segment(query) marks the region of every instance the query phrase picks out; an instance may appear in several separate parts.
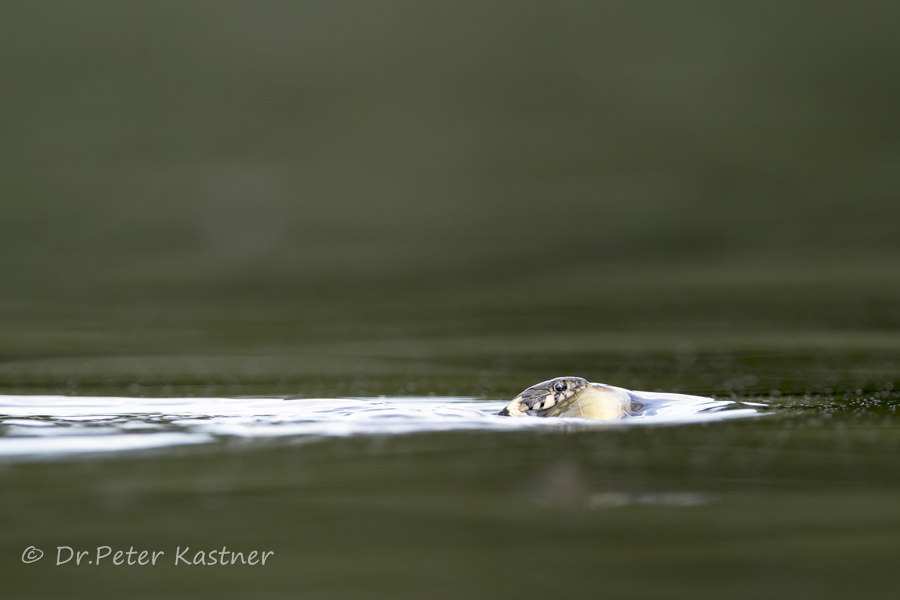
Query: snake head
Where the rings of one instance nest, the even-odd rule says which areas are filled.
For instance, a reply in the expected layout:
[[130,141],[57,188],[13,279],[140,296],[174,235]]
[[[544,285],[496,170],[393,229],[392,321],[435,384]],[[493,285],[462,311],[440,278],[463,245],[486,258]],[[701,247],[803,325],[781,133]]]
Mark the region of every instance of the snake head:
[[579,394],[591,384],[581,377],[558,377],[535,385],[527,389],[514,398],[498,415],[503,416],[543,416],[555,406],[565,402]]

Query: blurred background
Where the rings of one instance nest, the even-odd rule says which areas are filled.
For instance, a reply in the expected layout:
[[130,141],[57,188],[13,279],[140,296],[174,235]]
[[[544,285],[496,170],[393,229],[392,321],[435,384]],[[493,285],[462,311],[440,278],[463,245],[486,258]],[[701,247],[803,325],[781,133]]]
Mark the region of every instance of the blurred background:
[[[455,395],[504,400],[540,380],[569,374],[634,389],[680,391],[763,402],[770,416],[705,426],[633,427],[548,434],[479,432],[335,439],[225,440],[190,450],[30,464],[0,463],[0,569],[14,597],[231,598],[253,590],[270,598],[512,598],[564,596],[703,598],[889,597],[895,591],[900,529],[900,429],[894,419],[900,395],[900,4],[893,2],[519,1],[443,2],[3,1],[0,5],[0,394],[305,397]],[[277,552],[267,571],[60,567],[20,563],[23,548],[128,549],[221,548]],[[671,498],[698,499],[699,506],[672,506]]]
[[[898,365],[900,314],[900,141],[899,8],[891,3],[480,2],[439,5],[410,2],[118,3],[6,2],[0,10],[0,198],[0,388],[7,391],[130,388],[154,395],[169,386],[189,386],[192,392],[512,394],[539,374],[577,373],[624,385],[663,386],[648,370],[695,391],[853,388],[886,383]],[[837,379],[775,373],[768,365],[794,349],[834,363],[851,351],[874,354]],[[637,358],[655,366],[631,369]]]

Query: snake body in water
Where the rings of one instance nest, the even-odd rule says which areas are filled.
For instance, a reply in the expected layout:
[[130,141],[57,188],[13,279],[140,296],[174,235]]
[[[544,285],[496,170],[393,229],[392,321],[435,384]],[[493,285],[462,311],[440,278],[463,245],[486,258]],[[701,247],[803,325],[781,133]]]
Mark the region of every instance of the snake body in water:
[[523,391],[498,413],[502,416],[519,417],[576,417],[594,420],[608,420],[619,419],[633,412],[639,408],[628,392],[620,388],[590,382],[580,377],[558,377],[537,384]]

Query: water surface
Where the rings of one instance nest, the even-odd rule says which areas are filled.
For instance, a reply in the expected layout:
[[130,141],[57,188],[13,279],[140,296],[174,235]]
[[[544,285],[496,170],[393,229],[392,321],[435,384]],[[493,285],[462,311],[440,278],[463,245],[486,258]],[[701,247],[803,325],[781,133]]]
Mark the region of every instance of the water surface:
[[615,426],[702,423],[760,415],[760,404],[677,394],[631,392],[640,409],[619,421],[590,421],[578,418],[500,418],[496,413],[507,404],[503,401],[479,401],[473,398],[395,397],[344,399],[226,398],[133,398],[66,396],[0,396],[0,460],[62,459],[83,454],[111,453],[119,457],[123,452],[238,439],[273,438],[314,438],[327,436],[386,435],[457,431],[512,431],[536,428],[573,431]]
[[[894,598],[900,549],[900,153],[898,3],[592,1],[520,2],[83,2],[0,2],[0,569],[3,598],[203,598],[378,599],[672,598],[685,599]],[[614,424],[506,419],[488,413],[529,385],[559,375],[575,375],[635,390],[696,395]],[[53,566],[49,559],[58,547],[173,550],[179,546],[275,551],[265,568]],[[37,564],[20,562],[29,545],[47,552]]]

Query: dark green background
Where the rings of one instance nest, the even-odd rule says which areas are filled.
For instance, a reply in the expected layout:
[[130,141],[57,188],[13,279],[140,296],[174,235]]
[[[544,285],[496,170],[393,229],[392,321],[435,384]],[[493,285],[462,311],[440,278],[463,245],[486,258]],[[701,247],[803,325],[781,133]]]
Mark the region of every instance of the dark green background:
[[[1,566],[11,597],[126,595],[243,596],[254,590],[287,597],[544,597],[555,592],[623,597],[843,597],[856,590],[889,597],[898,539],[895,391],[900,385],[900,10],[891,2],[563,2],[2,2],[0,21],[0,392],[152,395],[300,395],[454,394],[506,398],[541,379],[567,373],[628,387],[763,398],[781,411],[763,422],[550,437],[533,434],[433,435],[390,441],[384,451],[355,440],[292,448],[217,449],[208,454],[3,469]],[[18,560],[25,545],[117,544],[165,547],[209,543],[270,545],[280,559],[269,573],[235,571],[224,577],[111,570],[73,575]],[[719,498],[705,508],[633,507],[596,512],[534,506],[523,489],[559,465],[572,465],[589,491],[696,490]],[[212,472],[220,499],[209,503],[202,482]]]

